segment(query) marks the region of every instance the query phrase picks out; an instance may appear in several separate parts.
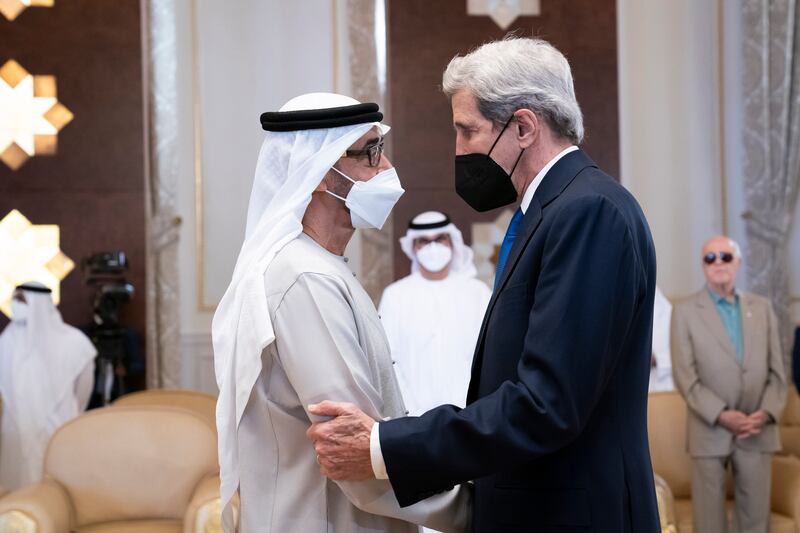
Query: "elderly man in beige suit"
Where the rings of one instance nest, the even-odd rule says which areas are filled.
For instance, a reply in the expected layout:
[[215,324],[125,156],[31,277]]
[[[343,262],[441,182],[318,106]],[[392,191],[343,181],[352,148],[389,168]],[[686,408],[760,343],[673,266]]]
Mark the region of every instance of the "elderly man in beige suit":
[[735,276],[741,263],[740,247],[732,240],[719,235],[704,243],[702,259],[707,286],[674,308],[671,330],[671,344],[675,384],[688,403],[688,450],[693,459],[692,489],[695,531],[699,533],[719,533],[727,531],[725,507],[725,480],[727,466],[731,465],[735,480],[736,522],[741,533],[768,532],[769,522],[771,456],[780,446],[776,421],[781,414],[786,396],[786,379],[777,321],[770,302],[762,297],[734,289]]

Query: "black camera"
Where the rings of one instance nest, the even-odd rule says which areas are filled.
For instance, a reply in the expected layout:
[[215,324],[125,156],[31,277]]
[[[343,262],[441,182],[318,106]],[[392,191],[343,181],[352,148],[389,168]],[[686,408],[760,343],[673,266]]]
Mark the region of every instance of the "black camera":
[[92,341],[98,352],[96,363],[95,385],[90,404],[90,408],[107,405],[117,397],[125,394],[128,390],[126,379],[143,371],[143,363],[136,334],[130,329],[120,324],[120,313],[125,304],[131,300],[135,292],[134,286],[126,280],[126,275],[129,265],[125,252],[119,251],[103,251],[83,259],[82,266],[84,281],[87,285],[96,287],[92,305],[94,322],[82,328]]
[[123,283],[109,283],[99,286],[96,292],[93,305],[94,313],[94,320],[97,325],[102,326],[114,327],[119,326],[119,316],[122,306],[130,300],[134,294],[134,287],[129,283],[125,282]]
[[100,279],[124,277],[129,267],[126,255],[123,251],[106,251],[96,253],[82,260],[82,268],[85,282],[89,283]]
[[129,266],[125,252],[120,251],[103,251],[90,256],[82,260],[82,268],[84,280],[87,285],[97,286],[93,303],[94,321],[99,327],[114,328],[119,326],[119,316],[122,306],[132,298],[135,292],[134,286],[127,282],[125,276]]

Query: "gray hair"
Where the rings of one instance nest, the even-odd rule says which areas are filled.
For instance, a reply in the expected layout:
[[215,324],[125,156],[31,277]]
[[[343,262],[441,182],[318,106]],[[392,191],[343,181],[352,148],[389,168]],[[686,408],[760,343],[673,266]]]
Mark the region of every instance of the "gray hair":
[[505,124],[517,109],[529,109],[545,120],[554,133],[578,145],[582,141],[584,133],[582,113],[575,96],[572,76],[569,63],[561,52],[544,40],[509,36],[502,40],[487,43],[466,55],[453,57],[444,72],[442,86],[443,92],[450,97],[462,90],[467,90],[476,98],[478,109],[486,118],[498,124]]

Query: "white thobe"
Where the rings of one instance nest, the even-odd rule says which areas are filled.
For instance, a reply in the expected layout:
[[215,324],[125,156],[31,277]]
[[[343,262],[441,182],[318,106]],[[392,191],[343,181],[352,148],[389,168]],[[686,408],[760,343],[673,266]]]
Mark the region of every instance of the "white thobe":
[[442,280],[428,280],[418,273],[414,273],[386,287],[380,303],[379,311],[390,345],[397,375],[405,403],[411,415],[419,415],[434,407],[445,404],[451,404],[464,407],[475,346],[491,292],[483,282],[471,277],[451,275]]
[[650,392],[674,390],[670,349],[670,325],[672,309],[672,305],[657,287],[654,303],[652,350],[656,363],[655,367],[651,368],[649,387]]
[[405,410],[393,370],[387,342],[374,306],[343,258],[330,253],[304,234],[285,246],[270,264],[264,276],[269,311],[277,340],[262,352],[262,370],[244,412],[239,429],[238,448],[242,533],[326,532],[341,533],[383,532],[402,533],[419,531],[417,527],[406,520],[452,531],[462,531],[467,527],[469,513],[466,490],[458,489],[441,494],[407,508],[400,509],[388,480],[335,483],[320,474],[313,445],[305,436],[313,417],[307,413],[308,405],[326,399],[353,403],[375,419],[402,416]]
[[[46,448],[51,436],[58,428],[84,411],[88,405],[94,379],[94,360],[96,351],[87,337],[75,328],[59,322],[56,342],[52,342],[54,352],[35,357],[24,349],[27,335],[27,325],[12,322],[0,337],[0,395],[4,399],[0,419],[0,487],[10,491],[36,483],[41,479]],[[53,333],[42,331],[39,335],[49,335]]]

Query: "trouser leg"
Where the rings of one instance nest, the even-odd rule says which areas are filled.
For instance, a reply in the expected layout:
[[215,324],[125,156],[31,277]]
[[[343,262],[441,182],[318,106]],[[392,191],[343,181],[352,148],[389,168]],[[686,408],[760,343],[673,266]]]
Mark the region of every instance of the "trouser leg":
[[735,449],[732,456],[733,470],[735,486],[735,513],[739,533],[767,533],[769,529],[771,474],[771,454],[754,451]]
[[692,490],[692,498],[694,525],[694,532],[699,533],[727,533],[727,521],[725,507],[725,501],[726,457],[703,457],[693,459]]

